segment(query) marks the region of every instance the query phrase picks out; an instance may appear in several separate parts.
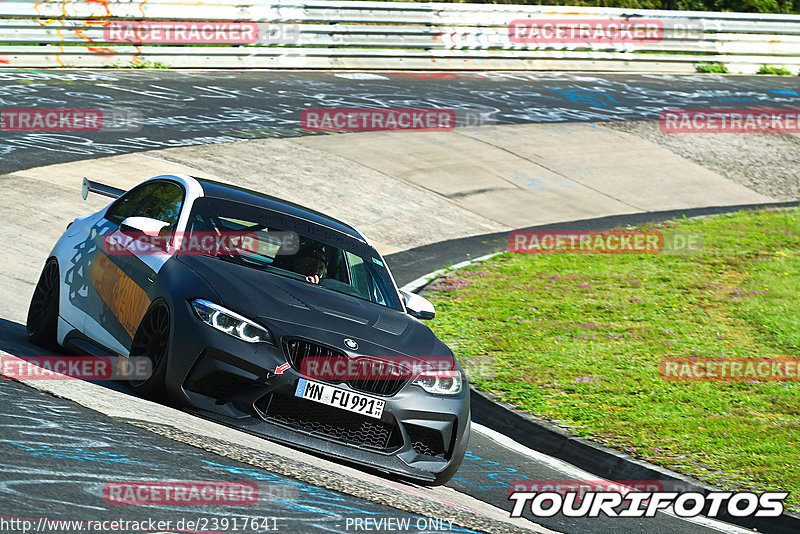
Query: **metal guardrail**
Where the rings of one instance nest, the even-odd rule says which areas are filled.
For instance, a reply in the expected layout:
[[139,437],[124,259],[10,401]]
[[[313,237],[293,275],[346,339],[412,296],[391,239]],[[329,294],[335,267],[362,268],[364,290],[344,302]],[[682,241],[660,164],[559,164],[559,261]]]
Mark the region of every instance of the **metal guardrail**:
[[[694,72],[696,63],[724,63],[731,72],[753,73],[762,65],[784,67],[796,74],[800,66],[800,15],[782,15],[614,9],[607,8],[321,0],[215,0],[53,0],[37,2],[29,0],[5,0],[0,3],[0,67],[92,67],[161,64],[175,68],[220,68],[446,70],[588,70],[660,72]],[[656,37],[645,39],[549,39],[533,37],[514,38],[513,25],[544,27],[549,21],[576,29],[580,24],[655,23],[660,28]],[[259,38],[254,41],[160,41],[141,37],[148,26],[193,27],[208,21],[237,24],[250,23]],[[138,40],[120,39],[119,29],[134,29]]]

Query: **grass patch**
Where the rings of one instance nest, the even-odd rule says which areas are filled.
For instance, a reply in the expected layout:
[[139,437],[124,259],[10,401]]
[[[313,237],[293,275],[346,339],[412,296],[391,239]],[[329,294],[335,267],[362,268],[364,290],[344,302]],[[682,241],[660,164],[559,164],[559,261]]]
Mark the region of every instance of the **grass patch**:
[[142,60],[140,61],[130,61],[127,65],[123,65],[118,62],[111,63],[104,66],[104,68],[116,68],[120,69],[124,68],[135,69],[168,69],[172,66],[158,61],[152,62],[148,60]]
[[787,76],[791,76],[792,72],[785,68],[767,65],[762,65],[757,72],[757,74],[776,75]]
[[800,509],[800,468],[794,460],[800,453],[800,382],[674,382],[661,379],[658,362],[667,357],[797,357],[800,344],[800,306],[797,299],[800,271],[800,209],[769,209],[670,222],[649,227],[702,233],[705,249],[694,254],[606,255],[570,254],[531,255],[507,253],[465,270],[450,273],[430,286],[427,294],[439,311],[431,326],[453,349],[477,388],[499,395],[501,400],[583,435],[652,462],[729,489],[789,490],[789,508]]
[[711,73],[724,74],[728,73],[728,69],[724,63],[706,62],[702,62],[695,65],[696,71],[700,73]]

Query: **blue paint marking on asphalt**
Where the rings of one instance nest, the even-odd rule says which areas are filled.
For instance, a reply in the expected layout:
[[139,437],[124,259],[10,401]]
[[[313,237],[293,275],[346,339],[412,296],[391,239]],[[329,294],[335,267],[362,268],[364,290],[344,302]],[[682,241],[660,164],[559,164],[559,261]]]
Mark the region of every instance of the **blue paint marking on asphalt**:
[[8,442],[20,448],[34,456],[61,459],[69,459],[81,461],[88,461],[112,464],[121,463],[158,467],[154,464],[133,460],[123,454],[114,453],[105,451],[93,451],[80,448],[58,448],[42,445],[34,447],[22,444],[17,442],[10,441]]
[[462,464],[457,473],[485,473],[486,480],[480,480],[480,477],[472,477],[478,479],[477,481],[457,476],[452,479],[452,482],[457,482],[471,486],[483,491],[496,489],[498,487],[503,487],[508,488],[511,482],[529,478],[521,472],[515,469],[503,466],[498,462],[482,458],[471,451],[467,451]]
[[296,488],[300,491],[307,493],[311,490],[310,494],[331,499],[345,501],[337,493],[326,489],[308,485],[295,480],[260,469],[236,467],[217,463],[207,460],[201,460],[201,462],[214,468],[226,471],[230,473],[245,476],[257,480],[268,482],[285,486],[291,486]]
[[785,90],[768,90],[769,93],[772,93],[785,95],[800,96],[800,93],[796,92],[797,91]]
[[[341,494],[321,487],[308,484],[263,470],[237,467],[217,463],[206,460],[201,460],[201,462],[218,469],[257,480],[268,482],[279,485],[294,487],[305,496],[308,500],[294,500],[288,501],[282,498],[280,501],[289,506],[298,509],[303,509],[293,505],[290,503],[301,502],[313,502],[321,505],[320,500],[314,501],[307,498],[313,497],[327,501],[325,504],[340,502],[346,503],[350,500],[346,498]],[[359,508],[352,508],[351,506],[341,505],[342,507],[347,508],[354,512],[365,515],[379,515],[380,512]]]
[[[323,502],[307,499],[294,499],[290,500],[284,500],[283,504],[295,510],[305,512],[316,514],[343,513],[348,513],[362,515],[385,515],[378,511],[364,509],[349,505],[330,502]],[[346,501],[345,498],[340,500]]]
[[606,92],[602,91],[583,89],[569,89],[565,90],[554,88],[553,90],[557,92],[562,92],[571,101],[576,103],[588,105],[596,107],[606,107],[613,103],[620,103]]

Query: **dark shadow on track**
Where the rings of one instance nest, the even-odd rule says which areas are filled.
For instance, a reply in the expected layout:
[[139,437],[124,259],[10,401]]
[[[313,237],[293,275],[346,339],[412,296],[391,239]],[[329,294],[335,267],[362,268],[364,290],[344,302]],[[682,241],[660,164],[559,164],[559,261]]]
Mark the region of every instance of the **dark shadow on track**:
[[27,337],[26,325],[0,318],[0,350],[19,356],[45,356],[58,355],[58,353],[38,347],[29,343]]

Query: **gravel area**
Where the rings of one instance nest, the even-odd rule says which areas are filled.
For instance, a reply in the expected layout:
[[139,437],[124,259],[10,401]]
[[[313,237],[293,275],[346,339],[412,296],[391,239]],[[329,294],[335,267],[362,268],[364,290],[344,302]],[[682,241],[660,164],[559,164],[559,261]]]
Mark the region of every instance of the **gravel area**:
[[666,133],[661,130],[657,121],[632,121],[628,122],[604,122],[599,125],[636,136],[694,162],[756,192],[781,200],[800,200],[800,134],[760,133],[748,134],[726,133],[722,134]]

